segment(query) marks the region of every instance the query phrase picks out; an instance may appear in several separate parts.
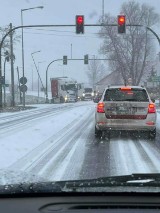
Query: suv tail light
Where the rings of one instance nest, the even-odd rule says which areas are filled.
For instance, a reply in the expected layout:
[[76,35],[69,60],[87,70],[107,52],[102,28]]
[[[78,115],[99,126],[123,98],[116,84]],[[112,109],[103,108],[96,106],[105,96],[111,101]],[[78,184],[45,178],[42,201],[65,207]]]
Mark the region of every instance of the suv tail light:
[[148,105],[148,113],[155,113],[156,112],[156,108],[154,103],[152,103]]
[[100,113],[104,113],[105,112],[104,109],[105,104],[103,102],[99,102],[97,105],[97,112]]
[[121,87],[120,90],[123,91],[131,91],[133,89],[130,87]]

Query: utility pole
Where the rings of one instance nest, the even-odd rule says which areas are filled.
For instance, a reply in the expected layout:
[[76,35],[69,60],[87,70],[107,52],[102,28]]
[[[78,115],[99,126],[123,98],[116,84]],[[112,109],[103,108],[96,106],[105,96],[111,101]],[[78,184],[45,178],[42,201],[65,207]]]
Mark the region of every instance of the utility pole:
[[[12,96],[11,101],[11,106],[14,107],[15,105],[15,101],[14,86],[14,62],[13,47],[13,30],[10,34],[10,48],[11,62],[11,98]],[[12,23],[10,23],[10,30],[12,30]]]
[[72,58],[72,42],[71,44],[71,60]]

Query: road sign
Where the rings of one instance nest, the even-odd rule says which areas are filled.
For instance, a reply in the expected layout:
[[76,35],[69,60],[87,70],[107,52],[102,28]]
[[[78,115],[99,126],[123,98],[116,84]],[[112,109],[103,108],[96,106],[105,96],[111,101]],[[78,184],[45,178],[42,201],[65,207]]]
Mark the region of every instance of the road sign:
[[25,76],[24,79],[23,81],[23,78],[22,76],[20,79],[20,83],[23,84],[23,82],[24,81],[24,83],[25,85],[27,82],[27,78]]
[[21,93],[22,92],[26,92],[28,88],[27,87],[26,85],[21,85],[20,88]]
[[160,76],[154,76],[153,78],[152,76],[152,81],[155,82],[160,82]]

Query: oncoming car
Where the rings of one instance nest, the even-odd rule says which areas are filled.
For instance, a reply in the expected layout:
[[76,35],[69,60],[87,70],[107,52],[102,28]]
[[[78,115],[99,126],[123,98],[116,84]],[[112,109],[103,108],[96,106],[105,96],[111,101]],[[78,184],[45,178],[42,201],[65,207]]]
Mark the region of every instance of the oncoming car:
[[109,135],[110,131],[116,130],[121,131],[138,131],[147,132],[149,139],[154,139],[156,135],[156,109],[155,105],[152,101],[147,91],[144,87],[136,86],[108,86],[104,91],[101,99],[97,105],[95,116],[95,136],[102,137],[104,134]]

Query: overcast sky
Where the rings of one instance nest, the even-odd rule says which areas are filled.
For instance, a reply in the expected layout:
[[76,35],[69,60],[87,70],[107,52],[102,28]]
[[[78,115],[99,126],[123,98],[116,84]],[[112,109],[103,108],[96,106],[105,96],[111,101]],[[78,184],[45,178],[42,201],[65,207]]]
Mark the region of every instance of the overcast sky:
[[[36,71],[30,53],[41,50],[41,52],[34,55],[36,63],[41,62],[44,63],[39,63],[40,71],[44,84],[45,82],[45,71],[48,64],[55,59],[61,59],[65,55],[71,58],[71,43],[72,45],[72,54],[73,58],[83,58],[86,53],[91,57],[95,55],[102,58],[104,57],[99,55],[99,47],[102,42],[96,34],[99,28],[85,28],[85,35],[76,35],[74,27],[67,28],[33,29],[24,29],[24,34],[25,67],[25,74],[31,84],[32,72],[36,82],[37,76]],[[26,11],[23,12],[23,21],[24,25],[43,24],[75,24],[75,15],[80,14],[84,15],[86,24],[92,23],[93,24],[97,22],[102,12],[102,0],[31,0],[5,0],[1,2],[0,23],[2,27],[8,25],[11,23],[15,26],[21,25],[21,9],[39,6],[44,6],[44,9],[38,9]],[[63,76],[63,75],[72,77],[81,82],[87,81],[85,73],[87,69],[87,65],[84,65],[82,61],[74,62],[69,61],[67,66],[63,65],[62,62],[56,62],[50,66],[49,77]],[[118,15],[120,12],[120,7],[124,0],[104,0],[105,5],[104,9],[105,13],[109,13],[113,15]],[[21,47],[21,41],[13,48],[16,55],[15,68],[15,73],[18,65],[20,68],[20,72],[22,72]],[[145,2],[155,7],[157,12],[160,13],[160,0],[138,0],[138,2]],[[10,74],[9,65],[7,67],[7,78],[10,79]],[[17,34],[21,34],[21,30],[17,30]]]

